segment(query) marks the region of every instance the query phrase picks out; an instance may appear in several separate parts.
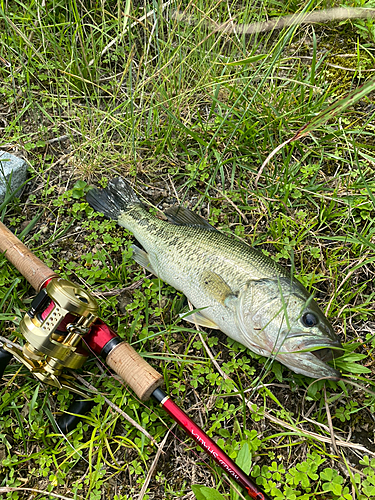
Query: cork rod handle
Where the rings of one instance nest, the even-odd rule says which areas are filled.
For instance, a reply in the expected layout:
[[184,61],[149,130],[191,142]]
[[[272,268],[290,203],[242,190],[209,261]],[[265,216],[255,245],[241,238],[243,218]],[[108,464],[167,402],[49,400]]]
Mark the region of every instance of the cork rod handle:
[[135,393],[142,401],[146,401],[151,395],[163,382],[163,377],[155,370],[126,342],[122,342],[113,349],[106,358],[106,362],[110,368],[116,372]]
[[38,292],[47,280],[58,276],[28,249],[5,225],[0,222],[0,252],[5,254],[6,257]]

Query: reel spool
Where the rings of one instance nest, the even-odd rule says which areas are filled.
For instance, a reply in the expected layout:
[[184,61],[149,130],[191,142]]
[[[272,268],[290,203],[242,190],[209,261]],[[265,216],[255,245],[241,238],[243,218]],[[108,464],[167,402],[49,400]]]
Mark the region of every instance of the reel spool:
[[89,355],[82,342],[82,337],[87,334],[92,324],[97,318],[98,306],[96,300],[81,287],[63,279],[54,278],[49,281],[46,287],[42,289],[32,302],[29,310],[20,323],[19,328],[21,333],[27,341],[22,350],[13,346],[7,345],[3,347],[21,362],[40,380],[59,389],[65,387],[81,395],[86,395],[73,384],[61,377],[62,369],[79,369],[85,362]]

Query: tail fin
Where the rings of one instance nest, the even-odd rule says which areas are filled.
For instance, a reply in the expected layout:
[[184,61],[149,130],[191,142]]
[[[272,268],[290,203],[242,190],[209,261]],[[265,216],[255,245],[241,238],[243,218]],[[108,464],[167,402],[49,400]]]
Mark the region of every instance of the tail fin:
[[87,192],[86,199],[87,201],[93,209],[104,214],[108,218],[117,220],[122,212],[132,205],[141,204],[141,203],[134,191],[126,181],[122,177],[118,177],[111,180],[106,188],[102,189],[94,188]]

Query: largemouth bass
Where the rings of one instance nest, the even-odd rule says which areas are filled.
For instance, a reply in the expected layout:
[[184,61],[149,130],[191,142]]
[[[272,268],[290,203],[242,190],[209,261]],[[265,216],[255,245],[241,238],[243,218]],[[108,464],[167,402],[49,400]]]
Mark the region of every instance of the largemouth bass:
[[184,294],[196,308],[195,313],[183,319],[209,328],[219,329],[257,354],[276,359],[297,373],[316,378],[328,376],[338,377],[340,373],[327,364],[340,352],[342,346],[332,327],[307,290],[281,266],[255,249],[218,231],[198,215],[183,207],[173,207],[164,212],[169,221],[160,219],[149,213],[127,182],[121,178],[116,178],[104,189],[93,188],[87,194],[87,201],[93,208],[132,232],[144,249],[133,245],[133,256],[136,262]]

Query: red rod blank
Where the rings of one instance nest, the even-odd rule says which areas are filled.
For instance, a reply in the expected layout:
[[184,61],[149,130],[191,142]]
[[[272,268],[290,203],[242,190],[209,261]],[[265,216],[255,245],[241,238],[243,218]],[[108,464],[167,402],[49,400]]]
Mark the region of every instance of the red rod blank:
[[245,488],[250,497],[256,500],[270,500],[268,496],[259,489],[252,481],[248,475],[244,473],[224,451],[210,438],[205,434],[203,430],[199,427],[187,416],[185,412],[181,409],[168,397],[167,397],[160,403],[167,412],[189,436],[193,438],[196,443],[208,453],[217,464],[224,470],[240,485]]

